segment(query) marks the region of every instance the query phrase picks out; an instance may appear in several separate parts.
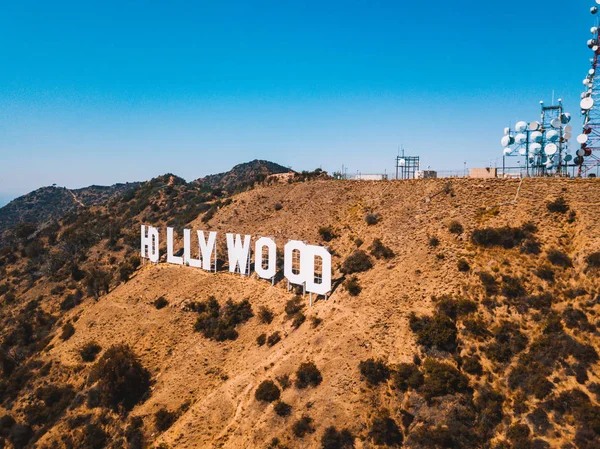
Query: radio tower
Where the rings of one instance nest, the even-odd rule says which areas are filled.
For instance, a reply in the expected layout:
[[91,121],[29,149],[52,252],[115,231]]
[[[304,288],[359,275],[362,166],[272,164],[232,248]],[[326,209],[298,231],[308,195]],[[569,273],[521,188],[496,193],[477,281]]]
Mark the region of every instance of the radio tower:
[[[596,82],[596,75],[599,68],[599,59],[600,49],[598,20],[596,20],[596,25],[591,28],[592,39],[588,40],[588,46],[594,53],[591,63],[591,68],[583,82],[587,89],[581,96],[581,107],[583,118],[583,133],[576,138],[580,146],[573,163],[579,166],[578,173],[580,177],[584,175],[593,168],[600,165],[600,86]],[[599,10],[596,5],[590,9],[591,15],[596,15]]]

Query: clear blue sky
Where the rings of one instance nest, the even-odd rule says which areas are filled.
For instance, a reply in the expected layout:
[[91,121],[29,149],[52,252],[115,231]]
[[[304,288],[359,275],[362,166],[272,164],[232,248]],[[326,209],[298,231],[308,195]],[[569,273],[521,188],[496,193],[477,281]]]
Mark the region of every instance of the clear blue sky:
[[470,0],[451,2],[385,1],[148,1],[21,1],[3,2],[0,17],[0,198],[12,197],[51,183],[72,187],[147,179],[171,171],[189,180],[256,158],[272,160],[299,170],[319,167],[332,171],[345,164],[351,172],[391,172],[397,147],[401,144],[435,169],[462,169],[464,159],[471,166],[483,166],[501,155],[500,138],[504,127],[518,119],[533,120],[539,118],[539,99],[550,101],[554,89],[580,126],[578,101],[591,52],[585,47],[594,18],[588,12],[594,1],[522,1],[485,2]]

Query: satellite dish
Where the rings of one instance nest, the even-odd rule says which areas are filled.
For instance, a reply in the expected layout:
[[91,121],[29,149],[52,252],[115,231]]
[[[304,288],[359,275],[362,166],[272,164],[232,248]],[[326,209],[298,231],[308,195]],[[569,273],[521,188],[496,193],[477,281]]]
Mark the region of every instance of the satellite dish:
[[577,138],[577,142],[580,144],[585,144],[588,140],[588,135],[586,134],[580,134]]
[[505,148],[504,150],[504,154],[505,156],[510,155],[511,151],[511,149],[509,148]]
[[540,143],[534,143],[530,145],[530,152],[533,153],[537,153],[539,154],[541,152],[542,146]]
[[590,9],[591,14],[597,14],[598,10],[598,7],[595,6]]
[[579,156],[578,156],[574,158],[574,164],[577,165],[581,165],[583,162],[583,157]]
[[594,100],[590,97],[587,97],[583,99],[580,104],[582,110],[588,110],[592,108],[594,104]]
[[569,155],[566,155],[564,159],[566,162],[570,162],[573,158],[572,155],[568,154]]
[[582,83],[586,86],[588,86],[590,84],[590,80],[587,78],[583,80]]
[[515,127],[516,131],[516,132],[520,133],[525,132],[528,126],[527,123],[523,121],[518,121]]
[[563,137],[565,141],[567,141],[572,138],[572,134],[570,133],[565,133]]
[[546,139],[550,142],[556,142],[558,141],[560,136],[558,132],[553,130],[552,130],[546,133]]
[[598,28],[596,27],[592,27],[590,30],[591,33],[593,34],[597,34],[598,30]]
[[539,122],[535,121],[529,124],[529,130],[532,131],[537,131],[540,129],[541,125]]
[[588,72],[589,75],[592,76],[595,74],[595,70],[594,69],[590,69]]
[[543,139],[543,135],[541,132],[537,131],[530,133],[530,137],[533,142],[541,143]]
[[583,157],[585,154],[585,150],[581,148],[576,151],[576,154],[581,157]]
[[405,159],[400,159],[399,162],[399,166],[405,166],[406,162]]
[[515,142],[515,140],[513,136],[510,136],[506,135],[501,139],[501,143],[503,147],[509,147],[509,146],[514,144]]
[[570,122],[571,118],[571,114],[569,113],[562,113],[560,117],[561,122],[566,125],[567,124]]
[[586,157],[591,155],[592,154],[592,150],[593,149],[585,147],[587,148],[583,148],[584,152],[584,156],[586,156]]
[[510,128],[506,127],[508,128],[504,128],[504,134],[505,136],[509,135],[510,131]]
[[524,134],[520,133],[515,136],[515,139],[516,143],[520,145],[525,143],[527,139],[527,136]]
[[564,129],[565,132],[567,133],[571,133],[573,128],[572,127],[571,125],[567,125]]
[[557,145],[551,143],[547,145],[546,145],[544,149],[544,152],[549,156],[553,155],[557,153],[558,149]]
[[551,121],[551,124],[552,128],[559,129],[561,128],[562,124],[561,120],[557,118]]
[[527,153],[527,149],[525,147],[521,147],[519,150],[519,154],[522,155],[526,155]]

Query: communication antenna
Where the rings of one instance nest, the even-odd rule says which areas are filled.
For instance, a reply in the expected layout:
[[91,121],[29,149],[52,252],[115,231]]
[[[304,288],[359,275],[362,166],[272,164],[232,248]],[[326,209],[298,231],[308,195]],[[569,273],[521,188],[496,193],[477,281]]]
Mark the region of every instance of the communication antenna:
[[[600,110],[599,106],[600,98],[600,86],[597,86],[596,77],[599,66],[600,42],[598,19],[596,19],[596,25],[590,29],[592,36],[587,43],[589,49],[593,51],[593,58],[590,59],[591,66],[583,82],[585,90],[581,95],[581,100],[580,105],[583,118],[583,127],[582,132],[577,138],[579,148],[573,161],[578,167],[578,176],[583,176],[595,167],[600,166]],[[591,15],[596,15],[599,10],[596,5],[590,9]],[[600,0],[596,0],[596,4],[600,4]]]

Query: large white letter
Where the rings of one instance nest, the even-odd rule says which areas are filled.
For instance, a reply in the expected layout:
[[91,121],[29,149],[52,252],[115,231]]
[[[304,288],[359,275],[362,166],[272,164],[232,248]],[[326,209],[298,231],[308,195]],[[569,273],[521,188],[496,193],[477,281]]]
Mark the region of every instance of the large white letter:
[[[305,242],[292,240],[284,246],[284,274],[290,283],[300,285],[304,283],[305,277],[305,273],[303,273],[302,255],[306,246]],[[299,252],[296,262],[296,268],[298,269],[298,273],[293,273],[294,255],[294,250]]]
[[244,235],[244,240],[241,244],[241,236],[238,234],[235,235],[226,233],[228,252],[229,269],[231,273],[235,272],[239,263],[240,270],[240,274],[243,275],[247,274],[250,254],[250,245],[251,235]]
[[[307,245],[302,257],[303,267],[303,271],[305,268],[306,278],[305,276],[306,290],[309,292],[322,295],[326,295],[331,289],[331,255],[325,248],[317,246]],[[321,283],[315,283],[315,262],[317,257],[321,260]]]
[[201,268],[201,261],[198,259],[193,259],[191,256],[191,231],[188,229],[184,229],[184,264],[194,267]]
[[[202,262],[202,268],[207,271],[211,271],[211,259],[212,255],[215,245],[217,233],[213,231],[209,233],[208,241],[206,240],[204,235],[204,231],[197,231],[197,233],[199,244]],[[216,265],[216,254],[215,256],[215,267]]]
[[173,228],[167,227],[167,263],[183,265],[183,258],[179,256],[173,256]]
[[[272,279],[276,273],[276,244],[271,238],[261,237],[255,242],[255,271],[260,278],[267,279]],[[263,268],[263,250],[264,246],[268,248],[267,269]]]
[[146,235],[146,227],[143,225],[141,225],[141,257],[146,259],[146,247],[148,250],[148,258],[153,262],[158,262],[159,258],[159,233],[157,229],[151,226],[148,227],[148,232]]

